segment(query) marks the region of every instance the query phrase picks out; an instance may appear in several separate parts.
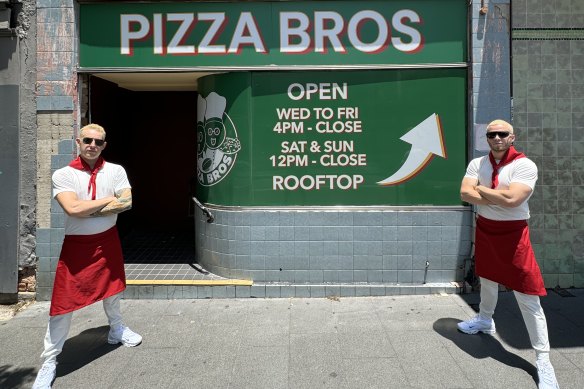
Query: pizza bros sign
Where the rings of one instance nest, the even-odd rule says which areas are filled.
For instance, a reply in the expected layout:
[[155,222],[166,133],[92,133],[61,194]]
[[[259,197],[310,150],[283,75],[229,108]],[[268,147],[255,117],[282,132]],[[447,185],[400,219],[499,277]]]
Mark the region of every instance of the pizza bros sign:
[[466,67],[468,0],[431,0],[295,1],[203,1],[177,2],[173,0],[160,2],[81,2],[79,16],[79,65],[81,69],[114,68],[196,68],[213,67],[271,69],[287,66],[331,66],[347,68],[355,66],[429,64],[453,64]]
[[[334,11],[316,11],[309,13],[294,11],[281,11],[278,15],[279,29],[275,32],[279,35],[277,51],[287,54],[326,53],[330,50],[342,54],[352,48],[365,54],[377,54],[392,47],[404,53],[415,53],[423,48],[424,38],[418,27],[424,22],[416,11],[409,9],[399,10],[389,15],[385,15],[381,12],[369,9],[356,12],[351,15],[343,15]],[[252,12],[242,11],[234,18],[224,12],[172,13],[154,13],[150,15],[136,13],[120,14],[120,54],[124,56],[132,56],[134,43],[144,41],[152,44],[153,55],[224,55],[239,54],[244,46],[251,47],[256,53],[267,54],[273,49],[267,45],[265,37],[272,32],[262,30]],[[196,38],[192,33],[198,31]]]

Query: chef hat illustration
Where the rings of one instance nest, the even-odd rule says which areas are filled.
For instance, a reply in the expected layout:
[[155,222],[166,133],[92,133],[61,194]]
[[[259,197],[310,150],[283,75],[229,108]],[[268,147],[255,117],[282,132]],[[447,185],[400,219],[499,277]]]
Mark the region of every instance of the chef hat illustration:
[[207,119],[212,118],[222,118],[225,111],[226,105],[226,98],[217,94],[218,93],[212,92],[206,97],[206,111],[205,116]]
[[200,95],[198,95],[197,104],[197,122],[204,122],[205,120],[205,114],[207,107],[207,101]]

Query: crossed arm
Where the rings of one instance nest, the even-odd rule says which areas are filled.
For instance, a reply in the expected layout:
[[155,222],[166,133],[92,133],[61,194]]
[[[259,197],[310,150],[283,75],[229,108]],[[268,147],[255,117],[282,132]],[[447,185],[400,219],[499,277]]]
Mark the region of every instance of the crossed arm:
[[75,192],[62,192],[57,195],[56,199],[67,215],[75,217],[81,217],[102,216],[120,213],[132,208],[132,196],[130,188],[125,188],[119,195],[111,196],[96,200],[79,200]]
[[478,180],[466,176],[462,181],[460,193],[461,193],[461,199],[466,202],[477,205],[496,205],[511,208],[516,207],[523,203],[528,197],[533,190],[527,185],[514,182],[510,184],[508,189],[492,189],[478,184]]

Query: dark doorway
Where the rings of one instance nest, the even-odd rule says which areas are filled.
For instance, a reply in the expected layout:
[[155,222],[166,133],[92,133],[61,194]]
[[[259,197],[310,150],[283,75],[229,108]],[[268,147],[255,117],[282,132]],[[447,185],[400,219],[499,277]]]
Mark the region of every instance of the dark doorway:
[[[126,262],[145,261],[137,258],[131,252],[138,241],[149,245],[148,257],[150,261],[161,261],[167,263],[184,263],[183,259],[174,257],[165,251],[155,254],[160,248],[157,242],[167,247],[171,241],[175,251],[178,246],[187,244],[194,249],[192,202],[196,170],[196,92],[154,92],[132,91],[119,87],[114,83],[92,76],[90,80],[89,97],[91,122],[102,125],[107,133],[107,147],[103,154],[106,161],[120,164],[125,167],[132,187],[133,203],[132,210],[119,215],[118,226],[124,247]],[[181,237],[180,241],[169,237]],[[192,257],[190,263],[194,262],[194,251]]]

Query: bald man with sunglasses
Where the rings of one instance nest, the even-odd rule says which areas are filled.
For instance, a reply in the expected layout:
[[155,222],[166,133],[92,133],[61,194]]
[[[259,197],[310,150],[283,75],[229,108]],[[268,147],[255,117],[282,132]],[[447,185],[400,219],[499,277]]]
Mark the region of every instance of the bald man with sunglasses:
[[142,337],[124,325],[120,311],[120,297],[126,285],[124,264],[120,242],[116,226],[117,214],[130,209],[132,205],[131,187],[125,171],[122,166],[105,161],[101,155],[107,144],[105,130],[97,124],[89,124],[81,129],[77,141],[79,156],[68,165],[52,174],[53,195],[65,213],[65,236],[57,266],[49,315],[49,322],[44,342],[44,350],[41,356],[43,362],[32,389],[50,388],[56,376],[57,357],[61,352],[69,331],[73,312],[101,300],[109,323],[108,343],[134,347],[141,343]]
[[493,315],[497,304],[499,283],[513,290],[529,334],[532,346],[536,353],[536,365],[539,379],[538,388],[543,389],[558,389],[559,385],[549,358],[550,349],[546,319],[540,303],[540,296],[546,296],[546,291],[540,270],[533,252],[529,236],[528,220],[530,216],[528,202],[537,180],[537,166],[523,154],[517,151],[513,145],[515,138],[512,125],[502,120],[494,120],[487,126],[486,136],[490,149],[489,155],[471,160],[461,184],[461,197],[463,201],[476,205],[477,213],[475,244],[475,271],[481,282],[479,314],[469,320],[458,323],[458,330],[468,334],[484,333],[493,335],[496,331]]

